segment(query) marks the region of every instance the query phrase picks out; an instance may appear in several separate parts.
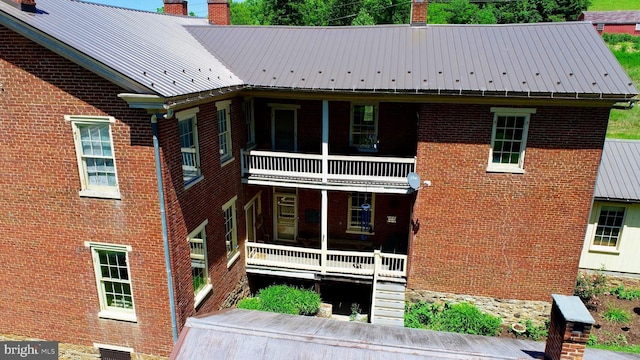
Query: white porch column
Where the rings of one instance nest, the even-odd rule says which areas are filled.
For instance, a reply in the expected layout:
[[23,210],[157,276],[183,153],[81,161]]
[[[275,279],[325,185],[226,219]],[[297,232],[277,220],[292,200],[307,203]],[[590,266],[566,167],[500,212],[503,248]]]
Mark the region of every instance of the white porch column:
[[[328,174],[328,152],[329,130],[329,114],[328,101],[323,99],[322,106],[322,183],[326,185]],[[321,263],[322,273],[326,273],[327,248],[328,240],[328,191],[325,189],[321,191],[322,195],[321,208]]]

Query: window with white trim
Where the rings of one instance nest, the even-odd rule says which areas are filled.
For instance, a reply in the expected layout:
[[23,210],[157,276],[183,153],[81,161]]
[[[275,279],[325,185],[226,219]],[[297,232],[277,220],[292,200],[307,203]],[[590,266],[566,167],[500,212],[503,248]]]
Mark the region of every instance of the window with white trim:
[[134,303],[128,258],[128,253],[132,249],[127,246],[92,243],[87,244],[91,249],[99,297],[100,309],[99,316],[121,320],[135,321]]
[[356,104],[351,105],[350,145],[362,151],[376,151],[377,149],[378,126],[377,111],[377,104]]
[[375,198],[375,194],[371,193],[352,192],[349,198],[349,203],[348,226],[347,231],[353,233],[372,234],[374,228]]
[[603,23],[597,23],[596,26],[597,31],[603,31],[604,29],[605,24]]
[[206,294],[211,290],[210,281],[208,274],[208,261],[206,241],[206,226],[209,221],[204,221],[201,225],[188,235],[187,240],[189,242],[193,288],[196,301],[196,306],[200,303]]
[[112,138],[111,126],[115,121],[114,117],[94,116],[65,116],[66,121],[71,122],[76,150],[81,187],[80,196],[115,198],[120,198],[117,175],[115,156]]
[[491,110],[494,114],[491,143],[489,158],[488,171],[507,172],[524,172],[524,160],[530,115],[535,113],[535,109],[513,108],[492,108]]
[[178,121],[180,133],[180,143],[182,159],[183,180],[185,185],[191,184],[201,176],[197,124],[197,114],[200,108],[194,108],[176,113],[176,117]]
[[640,23],[637,23],[635,26],[635,31],[640,31]]
[[255,128],[254,107],[254,103],[253,99],[247,99],[244,103],[244,112],[245,120],[247,135],[247,149],[256,145],[255,134]]
[[235,196],[222,207],[224,223],[225,239],[226,251],[228,260],[231,261],[238,252],[237,233],[236,210],[236,204],[237,196]]
[[616,250],[618,246],[623,227],[626,207],[618,206],[601,206],[599,213],[598,221],[595,225],[595,231],[593,241],[593,247],[598,247],[612,250]]
[[221,162],[225,162],[232,158],[232,144],[231,129],[230,108],[231,100],[227,100],[225,101],[221,101],[216,103],[218,115],[219,143],[219,150]]

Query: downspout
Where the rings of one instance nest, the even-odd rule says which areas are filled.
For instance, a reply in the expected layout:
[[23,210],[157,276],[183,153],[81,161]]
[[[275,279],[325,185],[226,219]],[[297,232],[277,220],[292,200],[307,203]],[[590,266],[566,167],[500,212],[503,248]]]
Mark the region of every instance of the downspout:
[[178,339],[178,334],[176,313],[175,298],[171,266],[169,242],[168,237],[168,228],[167,224],[164,191],[160,154],[158,135],[158,126],[157,122],[158,118],[165,116],[161,114],[154,114],[151,118],[151,123],[153,135],[153,142],[158,192],[160,207],[160,211],[161,223],[165,257],[165,264],[166,268],[168,289],[170,309],[172,326],[173,342],[176,343]]

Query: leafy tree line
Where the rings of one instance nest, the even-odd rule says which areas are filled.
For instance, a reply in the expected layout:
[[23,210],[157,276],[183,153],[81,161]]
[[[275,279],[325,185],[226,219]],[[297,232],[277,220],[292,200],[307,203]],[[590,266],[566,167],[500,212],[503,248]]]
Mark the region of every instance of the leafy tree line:
[[[309,26],[337,26],[409,23],[411,0],[246,0],[243,2],[231,1],[231,22],[236,25],[286,25]],[[581,11],[586,10],[592,0],[444,0],[436,0],[429,3],[428,22],[434,24],[444,23],[457,24],[490,24],[569,21],[576,20]]]

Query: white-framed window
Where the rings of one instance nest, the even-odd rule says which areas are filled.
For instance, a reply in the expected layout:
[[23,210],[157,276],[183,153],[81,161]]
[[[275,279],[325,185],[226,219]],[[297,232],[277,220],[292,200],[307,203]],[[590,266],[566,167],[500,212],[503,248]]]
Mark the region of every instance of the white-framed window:
[[71,123],[72,127],[77,157],[81,187],[80,196],[120,199],[116,167],[115,154],[113,145],[111,125],[115,123],[115,118],[103,116],[75,116],[69,115],[64,118]]
[[208,275],[208,258],[207,253],[206,226],[209,220],[206,220],[186,237],[190,247],[190,252],[192,279],[195,300],[194,305],[196,308],[200,303],[212,289]]
[[353,147],[361,151],[377,151],[378,135],[378,105],[370,103],[352,103],[351,108],[350,144]]
[[225,238],[226,251],[229,267],[236,260],[239,255],[239,249],[237,239],[237,231],[236,208],[237,195],[222,206],[224,224]]
[[99,298],[100,308],[99,317],[128,321],[136,321],[134,302],[128,257],[128,253],[132,250],[130,246],[87,242],[84,244],[91,249],[93,263]]
[[635,26],[635,31],[640,31],[640,23],[637,23]]
[[623,228],[626,210],[624,206],[601,205],[600,207],[597,222],[594,226],[594,231],[591,248],[592,250],[617,251]]
[[247,144],[246,146],[248,150],[256,145],[255,132],[254,102],[253,99],[246,99],[243,106],[244,108],[244,113],[247,135]]
[[605,24],[603,23],[597,23],[596,26],[597,31],[603,31],[604,29]]
[[220,159],[222,163],[225,163],[231,159],[232,159],[232,141],[231,130],[230,107],[231,103],[230,99],[225,101],[216,102],[216,106],[218,115],[219,143],[219,147]]
[[487,171],[520,173],[524,173],[524,161],[528,129],[531,114],[535,114],[536,110],[527,108],[490,108],[494,115],[491,142]]
[[176,113],[176,117],[178,120],[180,135],[180,143],[182,159],[183,180],[185,187],[192,185],[201,178],[201,173],[199,147],[198,139],[197,120],[197,113],[199,112],[199,108],[194,108]]
[[375,206],[375,194],[371,193],[357,192],[352,192],[349,198],[348,221],[347,233],[373,234],[374,230]]

